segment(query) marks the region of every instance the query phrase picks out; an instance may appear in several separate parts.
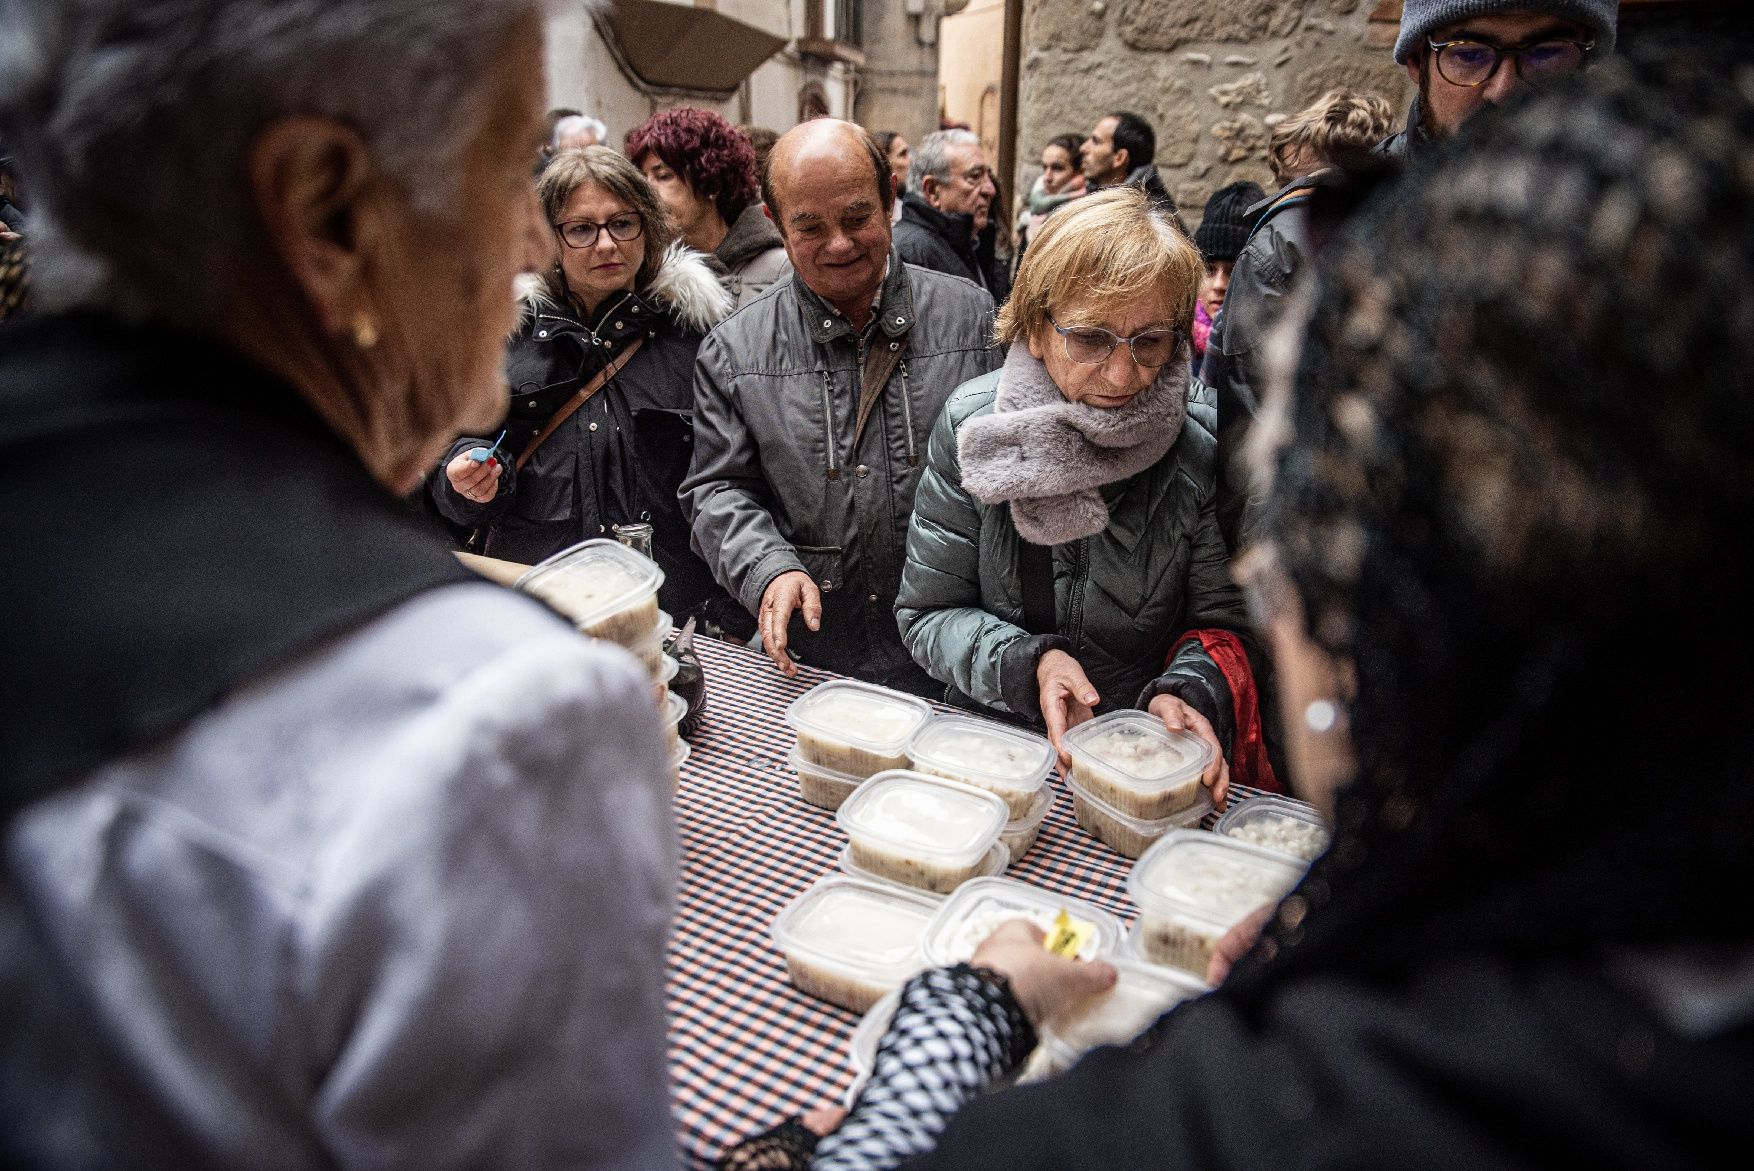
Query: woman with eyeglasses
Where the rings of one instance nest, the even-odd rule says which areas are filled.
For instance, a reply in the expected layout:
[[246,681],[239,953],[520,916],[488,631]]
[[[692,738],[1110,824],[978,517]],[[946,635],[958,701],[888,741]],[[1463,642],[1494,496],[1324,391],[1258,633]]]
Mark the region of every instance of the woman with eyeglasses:
[[934,430],[910,528],[896,617],[915,661],[948,686],[947,700],[1043,726],[1058,748],[1063,732],[1106,709],[1147,709],[1174,730],[1191,732],[1218,749],[1202,780],[1222,805],[1239,699],[1221,662],[1240,663],[1244,614],[1214,517],[1213,420],[1207,405],[1189,403],[1189,328],[1203,263],[1192,243],[1136,189],[1123,187],[1076,200],[1043,222],[996,324],[999,343],[1010,347],[1003,368],[955,390]]
[[[615,524],[643,522],[654,526],[653,554],[667,576],[658,600],[680,625],[687,615],[740,635],[753,624],[716,584],[705,564],[692,551],[676,493],[692,454],[693,361],[701,339],[731,308],[732,300],[700,254],[681,244],[672,220],[649,182],[625,157],[607,147],[597,146],[561,151],[543,172],[537,193],[554,238],[555,260],[535,278],[525,278],[523,319],[508,346],[507,369],[510,397],[504,436],[464,437],[454,443],[429,483],[439,510],[449,521],[482,534],[475,547],[487,555],[530,564],[585,539],[612,535]],[[572,414],[557,415],[607,370],[608,379]],[[557,417],[560,425],[535,442]]]

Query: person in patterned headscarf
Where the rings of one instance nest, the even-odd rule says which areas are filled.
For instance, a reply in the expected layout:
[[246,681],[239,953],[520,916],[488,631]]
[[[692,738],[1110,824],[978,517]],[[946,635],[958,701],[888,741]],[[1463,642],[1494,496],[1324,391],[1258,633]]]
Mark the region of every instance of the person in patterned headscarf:
[[981,1094],[1029,1055],[1039,1025],[1112,981],[1110,966],[1051,956],[1025,923],[1004,924],[965,965],[925,972],[905,985],[870,1079],[841,1127],[814,1149],[812,1168],[1063,1168],[1323,1166],[1698,1166],[1745,1159],[1754,1126],[1754,849],[1754,678],[1734,660],[1754,637],[1754,573],[1738,555],[1754,515],[1754,408],[1745,373],[1754,359],[1753,236],[1754,71],[1745,63],[1620,64],[1464,130],[1335,242],[1308,316],[1293,395],[1276,377],[1271,491],[1248,581],[1280,667],[1298,783],[1332,814],[1333,842],[1288,897],[1227,938],[1209,974],[1218,988],[1175,1007],[1129,1046],[1094,1050],[1059,1079]]

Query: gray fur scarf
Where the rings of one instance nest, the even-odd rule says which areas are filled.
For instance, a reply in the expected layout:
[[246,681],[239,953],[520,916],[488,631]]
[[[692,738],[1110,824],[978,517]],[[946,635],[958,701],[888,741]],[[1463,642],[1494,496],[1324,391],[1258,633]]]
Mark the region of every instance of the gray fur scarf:
[[1108,526],[1108,510],[1098,489],[1146,470],[1167,454],[1178,438],[1185,418],[1190,363],[1180,349],[1145,390],[1123,407],[1109,409],[1068,402],[1052,381],[1044,364],[1030,354],[1025,340],[1012,344],[1002,370],[993,412],[965,423],[957,443],[964,488],[987,505],[1008,502],[1019,535],[1034,544],[1050,546],[1097,534]]

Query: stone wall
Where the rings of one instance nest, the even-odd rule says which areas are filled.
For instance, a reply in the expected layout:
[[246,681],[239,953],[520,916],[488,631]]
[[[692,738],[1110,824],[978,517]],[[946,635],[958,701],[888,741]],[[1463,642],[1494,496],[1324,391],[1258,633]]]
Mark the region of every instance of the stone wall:
[[1395,25],[1369,19],[1375,3],[1357,0],[1026,0],[1016,191],[1026,192],[1038,174],[1040,146],[1056,133],[1088,133],[1103,113],[1130,108],[1152,122],[1157,134],[1157,165],[1192,228],[1212,191],[1228,183],[1247,179],[1273,189],[1265,152],[1273,116],[1293,114],[1330,89],[1343,85],[1376,90],[1403,116],[1411,97],[1411,83],[1390,57]]

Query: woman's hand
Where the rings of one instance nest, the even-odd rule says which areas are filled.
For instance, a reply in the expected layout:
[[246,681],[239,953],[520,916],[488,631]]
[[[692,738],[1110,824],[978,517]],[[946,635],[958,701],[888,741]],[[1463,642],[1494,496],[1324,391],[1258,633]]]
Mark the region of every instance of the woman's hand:
[[1052,649],[1043,654],[1037,663],[1036,671],[1041,709],[1048,737],[1057,751],[1061,768],[1068,769],[1071,764],[1070,754],[1062,745],[1062,737],[1067,730],[1091,719],[1100,697],[1075,658],[1062,650]]
[[1160,719],[1168,730],[1191,734],[1211,745],[1215,755],[1202,774],[1201,781],[1210,791],[1214,806],[1221,811],[1226,807],[1228,784],[1228,765],[1224,758],[1223,748],[1209,722],[1196,710],[1175,696],[1164,694],[1153,697],[1148,707],[1150,713]]
[[1251,950],[1277,910],[1278,903],[1269,903],[1259,908],[1237,923],[1222,936],[1216,946],[1206,974],[1206,981],[1216,988],[1223,983],[1236,963]]
[[446,465],[445,474],[452,488],[467,499],[478,504],[490,503],[497,495],[502,468],[497,457],[490,457],[484,461],[477,461],[471,458],[469,450],[459,454]]
[[1025,920],[1016,919],[1003,922],[979,947],[969,961],[971,966],[988,968],[1005,976],[1017,1001],[1032,1024],[1038,1025],[1115,986],[1116,970],[1107,962],[1071,960],[1051,953],[1043,947],[1045,932]]
[[764,651],[785,677],[796,677],[798,667],[787,653],[788,626],[793,612],[801,608],[805,624],[813,631],[819,630],[821,621],[821,596],[819,588],[807,573],[800,570],[783,573],[770,582],[764,592],[759,613],[759,628]]

